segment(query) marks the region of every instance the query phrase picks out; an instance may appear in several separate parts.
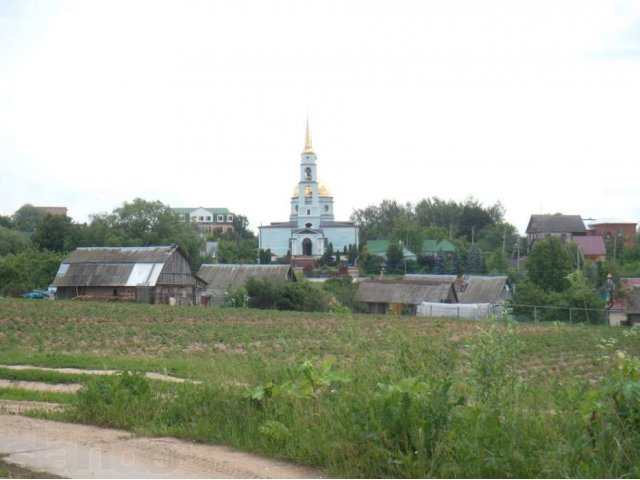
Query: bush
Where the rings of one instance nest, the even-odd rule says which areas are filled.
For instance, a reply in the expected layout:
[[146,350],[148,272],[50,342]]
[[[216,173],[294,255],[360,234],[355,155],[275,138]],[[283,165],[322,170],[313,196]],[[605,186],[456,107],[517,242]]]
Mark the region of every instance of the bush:
[[18,295],[32,289],[45,289],[54,279],[59,266],[63,259],[63,255],[47,251],[40,251],[33,249],[28,249],[14,255],[9,255],[0,259],[0,293],[7,295]]

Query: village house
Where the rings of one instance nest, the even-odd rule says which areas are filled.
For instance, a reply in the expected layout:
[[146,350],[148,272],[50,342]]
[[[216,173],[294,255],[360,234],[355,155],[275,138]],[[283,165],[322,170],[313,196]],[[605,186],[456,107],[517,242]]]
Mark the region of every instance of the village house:
[[209,208],[200,207],[196,208],[171,208],[172,212],[178,215],[181,221],[186,222],[190,222],[197,226],[202,231],[206,233],[225,233],[229,230],[233,230],[234,215],[226,208]]
[[587,230],[580,215],[564,215],[559,213],[551,215],[546,214],[542,215],[531,215],[526,231],[528,238],[529,251],[531,250],[536,241],[552,236],[556,236],[564,242],[570,241],[577,237],[586,236]]
[[454,275],[416,274],[407,274],[403,277],[407,280],[415,283],[420,282],[431,284],[453,284],[456,291],[459,303],[468,304],[476,304],[481,303],[485,304],[498,305],[512,298],[512,286],[507,276]]
[[289,265],[222,264],[203,264],[199,270],[198,276],[207,282],[206,293],[208,299],[208,304],[211,306],[223,305],[225,299],[225,295],[229,290],[244,286],[246,282],[249,278],[265,278],[275,282],[292,282],[297,280],[293,268]]
[[186,256],[177,245],[149,247],[97,247],[79,248],[69,254],[61,263],[53,284],[56,288],[56,299],[72,299],[78,297],[86,297],[99,300],[128,301],[156,304],[197,304],[207,283],[193,274]]
[[375,280],[367,280],[359,283],[355,298],[357,302],[365,304],[369,313],[385,314],[389,313],[398,315],[403,314],[416,315],[417,307],[424,302],[451,303],[458,303],[458,297],[452,284],[430,284],[422,282]]
[[613,219],[601,219],[599,220],[589,219],[585,221],[588,236],[597,236],[602,238],[606,241],[612,241],[615,247],[619,248],[624,247],[634,247],[636,239],[636,230],[637,224],[636,222]]

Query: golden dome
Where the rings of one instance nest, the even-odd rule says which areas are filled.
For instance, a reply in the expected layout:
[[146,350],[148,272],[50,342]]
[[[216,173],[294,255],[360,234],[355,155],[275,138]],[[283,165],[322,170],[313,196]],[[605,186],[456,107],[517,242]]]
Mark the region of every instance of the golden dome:
[[[320,197],[331,197],[332,195],[329,189],[324,182],[318,179],[318,192]],[[296,186],[293,193],[293,197],[299,197],[299,190],[298,186]],[[305,195],[310,197],[311,193],[311,188],[309,185],[305,190]]]

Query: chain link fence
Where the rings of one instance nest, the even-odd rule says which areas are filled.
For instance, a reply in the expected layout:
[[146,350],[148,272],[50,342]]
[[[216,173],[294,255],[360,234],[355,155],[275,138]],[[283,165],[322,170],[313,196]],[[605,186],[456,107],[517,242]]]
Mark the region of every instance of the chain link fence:
[[582,323],[596,325],[609,325],[609,310],[604,308],[600,309],[572,307],[565,307],[547,306],[510,304],[508,308],[513,317],[516,321],[523,322],[557,321],[572,324]]

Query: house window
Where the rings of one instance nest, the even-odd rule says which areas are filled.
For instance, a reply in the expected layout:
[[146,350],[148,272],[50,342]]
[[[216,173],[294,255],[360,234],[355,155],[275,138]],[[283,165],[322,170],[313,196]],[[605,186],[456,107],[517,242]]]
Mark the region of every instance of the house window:
[[233,222],[233,215],[227,215],[227,222],[229,223]]
[[210,222],[212,218],[211,216],[207,216],[206,219],[209,223]]
[[307,209],[307,215],[310,215],[311,213],[310,209]]
[[224,221],[224,216],[222,215],[217,215],[217,223],[223,223]]

